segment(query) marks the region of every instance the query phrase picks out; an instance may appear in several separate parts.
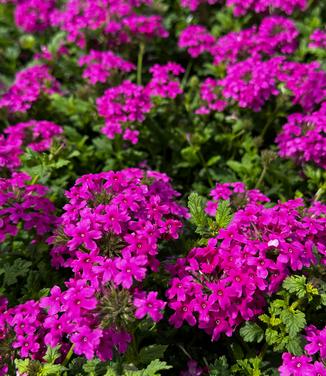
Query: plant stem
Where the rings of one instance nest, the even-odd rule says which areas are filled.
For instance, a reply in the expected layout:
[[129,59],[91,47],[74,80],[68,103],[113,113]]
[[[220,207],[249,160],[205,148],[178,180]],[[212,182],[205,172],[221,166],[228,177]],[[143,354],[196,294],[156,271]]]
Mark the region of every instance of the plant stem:
[[262,172],[255,186],[255,188],[258,188],[261,184],[267,171],[267,166],[265,165],[264,164]]
[[142,72],[143,58],[145,50],[145,46],[144,42],[141,42],[139,46],[138,58],[137,65],[137,84],[140,85],[142,84]]
[[69,362],[72,355],[73,355],[73,351],[75,344],[72,344],[62,364],[64,366],[66,366]]

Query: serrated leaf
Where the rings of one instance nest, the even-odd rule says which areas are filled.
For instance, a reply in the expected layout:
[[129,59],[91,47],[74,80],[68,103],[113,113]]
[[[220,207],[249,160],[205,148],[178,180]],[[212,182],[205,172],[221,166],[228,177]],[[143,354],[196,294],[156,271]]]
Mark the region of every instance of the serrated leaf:
[[222,356],[215,360],[214,364],[210,365],[209,368],[209,375],[212,376],[223,376],[229,374],[229,368],[227,360],[225,356]]
[[267,328],[265,332],[266,339],[267,343],[271,345],[276,343],[279,339],[279,336],[277,331],[270,328]]
[[147,364],[153,360],[163,358],[165,352],[168,346],[166,345],[155,344],[142,348],[139,353],[138,359],[140,363]]
[[48,363],[53,364],[61,355],[59,351],[59,350],[61,346],[59,345],[58,345],[54,347],[53,348],[49,346],[48,347],[45,356],[42,358]]
[[247,322],[240,330],[240,334],[244,340],[244,341],[249,342],[255,342],[259,343],[263,340],[264,336],[264,332],[260,326],[255,323]]
[[219,229],[227,227],[231,221],[233,217],[232,211],[231,210],[229,201],[225,200],[222,200],[218,202],[218,206],[215,218],[217,224]]
[[196,226],[197,227],[196,232],[200,234],[204,234],[206,229],[207,223],[207,218],[205,212],[204,213],[205,199],[201,196],[196,193],[197,192],[192,192],[189,197],[188,200],[188,207],[190,211],[191,215],[191,220]]
[[32,264],[30,261],[27,261],[20,258],[19,258],[15,260],[13,264],[5,264],[3,270],[4,268],[4,285],[10,286],[16,283],[17,283],[17,278],[19,277],[23,277],[27,275],[29,271],[29,269]]
[[285,325],[287,331],[291,337],[295,336],[305,327],[306,323],[305,315],[303,312],[299,311],[295,311],[290,309],[286,309],[281,312],[280,317]]
[[59,364],[44,364],[40,373],[40,376],[56,376],[62,374],[60,373],[67,369],[66,368]]
[[147,368],[141,371],[141,376],[158,376],[160,375],[159,371],[170,369],[173,367],[169,365],[164,361],[161,361],[157,359],[155,360],[153,360],[147,367]]
[[301,344],[300,337],[296,336],[297,337],[289,337],[288,342],[286,346],[286,348],[291,354],[296,355],[301,355],[303,354],[303,350]]
[[299,276],[295,275],[285,279],[282,285],[284,289],[288,291],[293,294],[296,294],[299,298],[303,298],[306,294],[306,277],[304,276]]

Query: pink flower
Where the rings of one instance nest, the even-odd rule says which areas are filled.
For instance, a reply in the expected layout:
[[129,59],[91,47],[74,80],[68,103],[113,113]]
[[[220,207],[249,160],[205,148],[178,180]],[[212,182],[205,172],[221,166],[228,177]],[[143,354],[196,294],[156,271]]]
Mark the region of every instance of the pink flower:
[[153,320],[153,321],[157,322],[163,318],[163,315],[161,311],[163,310],[166,304],[164,301],[157,299],[158,292],[149,292],[147,296],[137,298],[136,296],[134,299],[134,304],[137,308],[135,313],[135,317],[139,319],[141,319],[147,315],[148,314]]
[[77,332],[71,336],[71,341],[75,344],[74,351],[77,355],[84,355],[89,360],[93,358],[96,347],[99,345],[102,334],[102,330],[98,329],[91,329],[85,326],[81,326],[83,327],[78,328]]

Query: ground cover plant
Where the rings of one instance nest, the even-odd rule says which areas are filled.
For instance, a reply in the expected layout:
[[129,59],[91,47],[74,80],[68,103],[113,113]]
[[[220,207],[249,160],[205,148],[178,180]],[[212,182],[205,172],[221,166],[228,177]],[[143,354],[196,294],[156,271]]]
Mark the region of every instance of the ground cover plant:
[[326,33],[325,28],[326,2],[311,0],[0,0],[0,375],[52,376],[152,376],[157,375],[210,376],[326,376],[326,203]]

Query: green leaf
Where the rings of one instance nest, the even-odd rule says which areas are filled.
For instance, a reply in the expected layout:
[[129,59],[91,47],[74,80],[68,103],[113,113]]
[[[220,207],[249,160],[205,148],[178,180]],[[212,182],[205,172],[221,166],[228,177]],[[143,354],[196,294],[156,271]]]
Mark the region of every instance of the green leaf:
[[266,339],[267,343],[271,345],[276,343],[277,341],[278,343],[279,337],[278,332],[276,330],[269,328],[267,328],[265,332]]
[[205,203],[205,199],[197,193],[193,192],[194,193],[191,193],[188,199],[188,207],[190,211],[191,215],[191,220],[196,226],[197,227],[196,232],[200,234],[204,234],[206,231],[207,222],[207,218],[205,213],[204,211]]
[[288,351],[294,355],[302,355],[303,353],[300,337],[298,336],[294,337],[289,337],[288,344],[287,342],[286,348]]
[[58,345],[54,347],[53,348],[49,346],[48,347],[45,355],[43,358],[47,363],[52,364],[58,359],[61,355],[59,351],[59,350],[61,346],[59,345]]
[[229,368],[227,360],[225,356],[222,356],[215,360],[214,364],[210,365],[209,368],[209,375],[212,376],[222,376],[227,375],[231,372],[229,372]]
[[15,284],[16,282],[17,284],[17,278],[26,276],[29,272],[32,262],[24,260],[20,258],[19,258],[15,260],[13,264],[5,264],[3,269],[4,271],[4,285],[10,286]]
[[306,278],[307,277],[303,276],[294,275],[285,279],[283,283],[283,288],[290,292],[290,293],[295,294],[300,298],[301,298],[305,297],[306,293]]
[[41,373],[40,371],[40,376],[57,376],[61,374],[66,368],[59,364],[45,364],[42,368]]
[[280,317],[285,325],[287,331],[291,337],[295,336],[305,327],[306,323],[305,315],[303,312],[299,311],[295,311],[290,309],[286,309],[281,312]]
[[155,376],[160,375],[159,371],[170,369],[173,367],[169,365],[164,361],[161,361],[157,359],[155,360],[154,360],[149,364],[145,370],[142,370],[141,375],[142,376]]
[[255,323],[249,322],[247,322],[240,330],[240,334],[244,340],[244,341],[249,342],[255,342],[259,343],[263,340],[264,336],[264,332],[260,326]]
[[223,228],[227,227],[231,221],[233,217],[232,211],[231,210],[229,201],[225,200],[222,200],[218,202],[218,206],[215,219],[217,224],[220,229]]
[[165,352],[168,346],[166,345],[155,344],[142,348],[139,353],[138,359],[140,363],[147,364],[152,361],[156,359],[159,359],[163,358]]
[[21,360],[19,359],[15,359],[15,364],[19,372],[19,373],[24,374],[22,373],[28,372],[30,363],[30,360],[28,359]]

